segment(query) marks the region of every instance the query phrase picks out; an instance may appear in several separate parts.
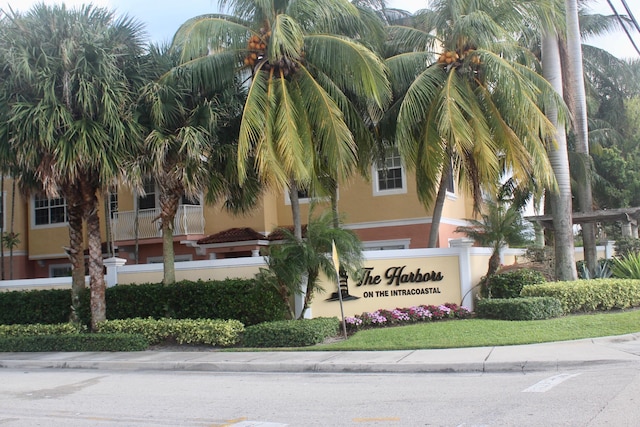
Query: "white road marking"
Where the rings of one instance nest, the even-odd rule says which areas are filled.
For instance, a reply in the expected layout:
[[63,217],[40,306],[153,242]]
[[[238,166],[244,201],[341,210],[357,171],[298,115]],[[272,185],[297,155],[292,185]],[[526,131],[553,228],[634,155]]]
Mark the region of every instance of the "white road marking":
[[580,375],[580,373],[576,374],[560,374],[546,379],[539,382],[522,391],[525,392],[532,392],[543,393],[548,391],[554,387],[567,380],[574,377]]
[[229,426],[230,427],[287,427],[288,425],[289,424],[275,423],[270,422],[250,421],[241,421],[243,422],[236,423]]

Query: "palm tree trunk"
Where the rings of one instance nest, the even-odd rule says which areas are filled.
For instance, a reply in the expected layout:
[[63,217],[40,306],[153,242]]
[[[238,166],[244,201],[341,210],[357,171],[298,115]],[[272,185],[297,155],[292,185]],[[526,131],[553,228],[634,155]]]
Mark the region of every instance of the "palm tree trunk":
[[[567,58],[565,62],[567,69],[568,104],[573,117],[573,128],[575,136],[575,150],[581,163],[580,168],[587,175],[582,179],[575,180],[576,184],[576,190],[579,212],[591,212],[593,208],[593,203],[591,183],[591,164],[589,154],[588,129],[586,100],[581,42],[577,0],[565,0],[565,4],[567,28]],[[588,223],[582,225],[585,262],[590,272],[594,272],[597,265],[597,254],[595,224]]]
[[[289,192],[293,220],[294,236],[298,242],[302,241],[302,230],[300,206],[299,201],[298,186],[295,180],[291,179],[290,181]],[[295,295],[295,311],[298,318],[303,318],[307,307],[306,300],[309,293],[308,286],[308,275],[304,274],[299,285],[301,293]]]
[[289,192],[291,205],[293,225],[294,229],[294,235],[298,240],[302,240],[302,230],[301,217],[300,206],[299,201],[298,186],[294,179],[291,179]]
[[4,207],[4,180],[5,182],[4,173],[1,173],[0,180],[0,213],[2,214],[2,218],[0,218],[0,280],[5,280],[5,256],[4,252],[5,244],[5,235],[4,230],[5,226],[4,221],[5,212]]
[[160,218],[162,230],[163,246],[163,281],[164,285],[170,285],[175,283],[175,257],[173,243],[173,233],[174,221],[179,205],[182,192],[180,186],[180,191],[173,188],[169,188],[169,194],[161,193],[159,198],[160,210]]
[[14,277],[13,260],[13,255],[14,247],[17,243],[15,239],[18,237],[14,234],[15,218],[15,206],[16,184],[16,180],[14,176],[12,183],[11,205],[10,212],[11,212],[10,229],[13,244],[10,247],[10,254],[9,258],[10,262],[10,268],[9,277],[12,281]]
[[104,279],[104,270],[99,218],[97,204],[97,198],[95,194],[89,195],[87,206],[87,223],[89,254],[89,270],[91,294],[90,300],[91,312],[91,329],[95,332],[98,323],[106,320],[106,301],[105,297],[106,287],[106,283]]
[[111,194],[109,190],[105,188],[103,195],[103,200],[105,220],[105,227],[107,250],[107,256],[110,258],[115,256],[113,245],[112,230],[111,210],[111,206],[110,199]]
[[[547,116],[556,126],[556,146],[549,148],[548,153],[550,162],[554,171],[558,187],[558,192],[546,192],[551,199],[555,246],[555,272],[557,280],[577,280],[573,238],[571,188],[565,126],[558,123],[558,109],[552,105],[547,108]],[[559,49],[556,31],[549,31],[543,35],[542,47],[543,73],[546,78],[558,93],[562,94],[562,84]]]
[[331,179],[332,182],[331,187],[331,196],[330,194],[331,207],[333,226],[336,229],[340,227],[340,222],[338,208],[338,187],[337,183],[335,179]]
[[136,191],[136,201],[135,205],[134,224],[134,259],[136,266],[139,262],[139,197]]
[[83,245],[83,220],[82,205],[77,195],[66,194],[69,231],[69,247],[67,254],[72,266],[71,310],[70,319],[71,324],[80,322],[78,315],[81,305],[80,295],[85,288],[85,269]]
[[452,172],[447,158],[444,164],[438,191],[435,201],[430,230],[428,245],[429,248],[435,248],[438,246],[439,228],[442,216],[443,209],[446,198],[447,186],[450,176]]

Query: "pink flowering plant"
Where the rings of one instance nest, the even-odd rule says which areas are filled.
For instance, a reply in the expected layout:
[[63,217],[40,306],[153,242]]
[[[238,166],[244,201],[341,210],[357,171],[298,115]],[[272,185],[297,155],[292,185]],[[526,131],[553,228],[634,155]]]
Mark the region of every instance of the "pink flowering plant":
[[367,312],[351,317],[346,317],[345,320],[347,330],[352,333],[365,328],[390,326],[410,324],[420,322],[448,319],[464,319],[470,317],[471,313],[468,308],[454,304],[448,303],[441,305],[421,305],[408,308],[396,308],[392,310],[384,309],[380,309],[374,312]]

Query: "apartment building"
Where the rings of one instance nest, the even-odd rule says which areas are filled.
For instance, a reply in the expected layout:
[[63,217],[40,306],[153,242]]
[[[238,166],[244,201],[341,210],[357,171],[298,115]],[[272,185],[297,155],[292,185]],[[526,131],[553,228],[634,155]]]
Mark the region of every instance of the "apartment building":
[[[357,176],[339,185],[338,206],[346,227],[356,232],[366,250],[426,248],[431,224],[431,208],[427,209],[418,201],[414,176],[405,170],[396,151],[386,159],[386,168],[373,167],[370,181]],[[279,226],[289,226],[293,223],[289,198],[285,193],[272,192],[263,196],[260,203],[248,215],[234,216],[224,211],[221,206],[204,205],[203,197],[193,200],[183,199],[176,216],[174,227],[174,245],[176,262],[220,258],[259,256],[261,248],[270,244],[270,233]],[[9,280],[11,271],[13,279],[69,276],[71,267],[64,248],[69,245],[68,226],[66,219],[66,203],[63,198],[49,199],[36,195],[24,196],[16,193],[13,204],[11,180],[5,178],[1,216],[4,232],[14,230],[20,241],[10,257],[9,249],[4,248],[4,278]],[[126,260],[128,264],[162,262],[162,240],[158,220],[159,208],[157,187],[150,181],[145,184],[145,195],[141,196],[124,187],[101,198],[100,215],[105,257],[117,256]],[[440,226],[439,247],[449,247],[449,239],[464,237],[454,232],[456,227],[465,223],[464,219],[472,216],[471,199],[455,191],[451,182]],[[302,222],[306,222],[311,199],[301,198]],[[328,208],[328,204],[320,202],[318,209]]]

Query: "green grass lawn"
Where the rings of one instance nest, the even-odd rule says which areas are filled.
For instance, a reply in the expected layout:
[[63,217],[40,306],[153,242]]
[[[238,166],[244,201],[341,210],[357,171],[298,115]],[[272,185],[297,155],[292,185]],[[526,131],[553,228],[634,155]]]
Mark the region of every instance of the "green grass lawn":
[[407,326],[372,329],[360,331],[345,340],[303,349],[316,351],[331,350],[398,350],[517,345],[617,335],[640,332],[640,310],[629,310],[604,313],[573,315],[548,320],[530,321],[505,321],[481,319],[474,319],[443,321],[415,324]]

